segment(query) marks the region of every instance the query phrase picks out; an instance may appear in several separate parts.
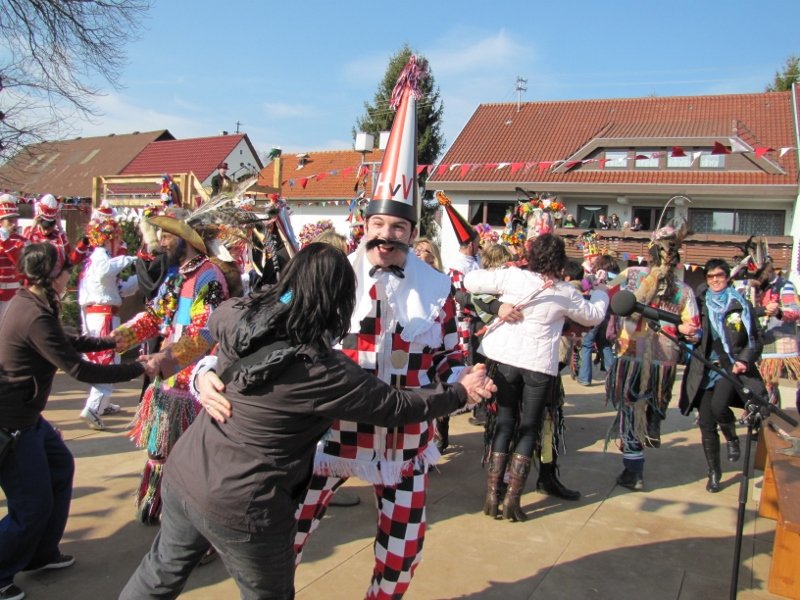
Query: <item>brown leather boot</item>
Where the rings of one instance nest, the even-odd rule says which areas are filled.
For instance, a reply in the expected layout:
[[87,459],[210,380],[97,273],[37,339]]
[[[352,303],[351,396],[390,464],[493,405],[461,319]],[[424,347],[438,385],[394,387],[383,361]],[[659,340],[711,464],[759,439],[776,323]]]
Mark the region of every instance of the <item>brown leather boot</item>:
[[485,502],[483,508],[484,514],[494,518],[498,515],[498,493],[500,485],[502,484],[506,466],[508,454],[499,452],[492,452],[489,457],[487,469],[487,488]]
[[531,465],[531,458],[520,454],[514,453],[511,459],[511,463],[509,469],[509,486],[504,501],[503,518],[513,521],[525,521],[527,517],[520,507],[520,498],[530,471]]

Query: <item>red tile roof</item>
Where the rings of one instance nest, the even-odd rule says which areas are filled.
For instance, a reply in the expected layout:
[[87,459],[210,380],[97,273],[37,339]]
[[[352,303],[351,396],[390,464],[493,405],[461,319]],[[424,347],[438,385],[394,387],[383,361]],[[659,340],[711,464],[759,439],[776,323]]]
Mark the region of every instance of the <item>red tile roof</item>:
[[[356,194],[354,188],[362,161],[370,164],[372,172],[378,171],[383,155],[383,150],[375,150],[364,155],[354,150],[307,152],[306,164],[301,169],[297,169],[299,159],[295,154],[281,155],[281,194],[287,201],[298,200],[351,200]],[[258,183],[267,186],[272,186],[274,181],[274,170],[278,161],[274,161],[261,170]],[[367,197],[371,194],[372,177],[367,177]],[[302,184],[304,179],[307,180],[304,189]]]
[[[150,144],[122,170],[121,175],[170,173],[184,173],[193,172],[200,181],[204,181],[243,139],[252,147],[246,134],[230,134],[219,136],[195,138],[183,140],[171,140]],[[258,155],[252,149],[254,156]]]
[[148,145],[159,140],[170,140],[174,138],[167,129],[147,132],[80,138],[65,141],[49,142],[28,146],[0,167],[0,189],[7,189],[28,196],[37,196],[47,192],[59,196],[89,198],[92,194],[92,181],[95,176],[118,174],[126,165]]
[[[600,184],[604,183],[701,184],[746,184],[797,185],[797,157],[793,151],[779,158],[779,148],[796,146],[793,123],[792,97],[790,92],[752,94],[537,102],[518,104],[488,104],[480,105],[441,161],[440,165],[469,165],[432,173],[430,183],[459,182],[523,182]],[[605,148],[656,149],[685,145],[697,148],[713,146],[715,140],[729,146],[729,137],[738,137],[753,147],[761,146],[776,149],[765,157],[783,169],[783,175],[759,158],[742,168],[721,170],[677,169],[640,170],[633,168],[614,170],[600,168],[597,163],[579,164],[570,169],[539,169],[539,163],[544,161],[579,160],[598,156]],[[496,169],[491,163],[518,164],[514,172],[509,168]]]

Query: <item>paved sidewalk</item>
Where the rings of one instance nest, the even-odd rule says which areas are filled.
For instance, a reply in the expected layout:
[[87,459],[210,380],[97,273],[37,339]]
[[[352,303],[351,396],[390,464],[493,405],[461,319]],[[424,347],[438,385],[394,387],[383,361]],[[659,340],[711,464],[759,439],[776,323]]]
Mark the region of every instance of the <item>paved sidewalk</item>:
[[[613,485],[622,463],[614,446],[604,453],[604,438],[613,416],[603,402],[603,384],[582,387],[566,379],[569,453],[560,460],[563,482],[584,494],[578,503],[565,502],[533,492],[536,474],[532,472],[522,504],[530,519],[523,524],[490,519],[481,513],[486,476],[479,463],[483,445],[483,429],[469,424],[466,414],[451,419],[451,446],[437,472],[431,475],[425,557],[405,598],[409,600],[480,599],[587,599],[708,600],[727,597],[732,563],[741,463],[724,463],[724,490],[714,495],[705,492],[705,464],[695,423],[672,409],[664,424],[663,447],[648,451],[644,492],[631,492]],[[100,600],[115,598],[150,545],[157,529],[133,522],[133,495],[145,457],[126,437],[125,426],[134,413],[140,382],[121,385],[113,398],[126,409],[122,414],[104,418],[110,430],[93,432],[77,417],[86,396],[85,387],[59,374],[46,415],[62,432],[77,460],[73,505],[61,551],[77,556],[76,566],[62,572],[22,573],[15,579],[31,600],[89,598]],[[354,479],[345,488],[362,499],[359,507],[331,508],[309,545],[296,577],[298,600],[360,600],[371,574],[375,514],[371,488]],[[755,516],[761,473],[756,471],[748,500],[739,584],[739,599],[778,598],[765,591],[775,524]],[[194,571],[182,599],[239,598],[220,560]],[[787,386],[784,397],[793,399],[795,391]],[[5,502],[0,493],[0,515],[5,513]]]

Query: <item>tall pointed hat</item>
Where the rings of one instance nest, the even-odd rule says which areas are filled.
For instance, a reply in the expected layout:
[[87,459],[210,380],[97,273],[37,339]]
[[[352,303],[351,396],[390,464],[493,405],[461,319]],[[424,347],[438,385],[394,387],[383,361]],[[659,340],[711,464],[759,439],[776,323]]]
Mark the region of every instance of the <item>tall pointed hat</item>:
[[368,204],[365,214],[367,218],[373,215],[381,214],[394,216],[406,219],[413,223],[417,222],[418,191],[416,165],[416,101],[423,95],[419,85],[426,74],[423,68],[417,62],[416,56],[412,55],[400,75],[391,96],[390,105],[396,112],[373,194],[373,198]]
[[434,194],[438,202],[443,208],[449,219],[455,233],[459,245],[465,246],[478,237],[478,233],[452,205],[450,200],[443,191],[438,191]]

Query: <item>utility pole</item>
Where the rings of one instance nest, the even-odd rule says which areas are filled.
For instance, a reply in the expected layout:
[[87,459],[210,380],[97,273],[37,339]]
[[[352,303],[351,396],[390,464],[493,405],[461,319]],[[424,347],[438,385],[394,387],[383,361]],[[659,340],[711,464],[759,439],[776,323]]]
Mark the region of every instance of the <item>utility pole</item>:
[[527,87],[524,86],[527,84],[527,79],[522,78],[521,76],[517,76],[516,85],[516,90],[518,98],[517,101],[517,112],[521,111],[521,98],[522,92],[527,91]]

